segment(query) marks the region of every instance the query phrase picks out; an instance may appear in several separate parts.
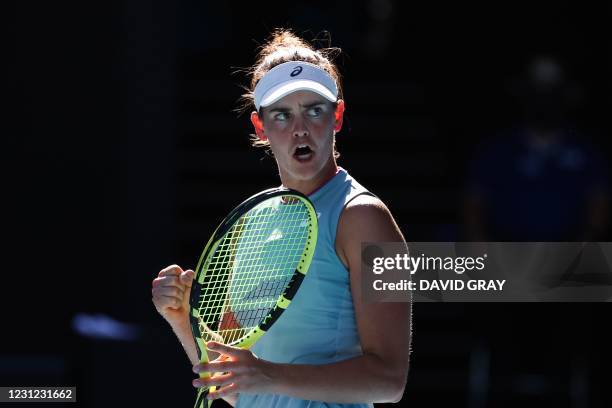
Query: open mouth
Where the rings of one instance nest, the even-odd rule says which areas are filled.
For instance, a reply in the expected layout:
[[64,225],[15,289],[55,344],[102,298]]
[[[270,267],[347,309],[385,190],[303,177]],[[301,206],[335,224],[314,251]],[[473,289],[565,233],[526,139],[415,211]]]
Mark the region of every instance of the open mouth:
[[311,158],[314,152],[313,151],[308,145],[304,144],[301,144],[296,147],[293,155],[297,160],[301,161],[305,161]]

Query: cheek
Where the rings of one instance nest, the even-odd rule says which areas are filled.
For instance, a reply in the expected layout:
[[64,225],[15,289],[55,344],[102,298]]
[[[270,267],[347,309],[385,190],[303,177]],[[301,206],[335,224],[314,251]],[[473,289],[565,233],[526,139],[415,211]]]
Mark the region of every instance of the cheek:
[[275,133],[286,132],[289,127],[289,122],[282,122],[270,121],[266,124],[265,129],[266,131],[271,133]]
[[334,126],[335,124],[333,116],[327,116],[318,120],[312,120],[310,123],[311,130],[316,132],[318,134],[329,134],[333,133]]
[[270,144],[270,148],[277,158],[279,155],[279,153],[283,153],[287,150],[288,142],[289,138],[283,136],[282,132],[276,132],[272,130],[268,130],[266,134],[267,134],[268,140]]
[[276,160],[282,159],[284,156],[281,148],[278,144],[272,143],[270,144],[270,148]]
[[328,142],[331,144],[333,137],[333,122],[330,126],[330,123],[316,123],[311,126],[311,132],[316,139],[319,140],[319,143],[324,143]]

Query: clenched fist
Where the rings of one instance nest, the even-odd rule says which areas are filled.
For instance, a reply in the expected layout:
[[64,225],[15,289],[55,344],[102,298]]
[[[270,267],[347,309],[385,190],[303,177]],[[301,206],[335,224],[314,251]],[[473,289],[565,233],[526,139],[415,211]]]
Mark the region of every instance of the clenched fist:
[[195,275],[194,271],[190,270],[183,271],[178,265],[171,265],[161,270],[156,278],[152,281],[152,294],[153,302],[157,310],[166,320],[172,326],[189,324],[189,301],[191,286]]

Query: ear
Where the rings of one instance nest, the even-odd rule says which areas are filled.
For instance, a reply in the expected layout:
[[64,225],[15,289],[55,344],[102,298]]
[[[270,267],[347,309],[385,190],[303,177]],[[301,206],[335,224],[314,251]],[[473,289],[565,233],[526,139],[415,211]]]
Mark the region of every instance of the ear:
[[268,139],[267,138],[264,133],[263,123],[260,118],[257,112],[253,111],[250,118],[252,123],[254,127],[254,129],[258,137],[261,141],[265,141]]
[[344,101],[341,99],[339,100],[338,100],[336,109],[335,114],[335,121],[334,132],[337,133],[341,130],[343,123],[343,117],[345,109],[345,105]]

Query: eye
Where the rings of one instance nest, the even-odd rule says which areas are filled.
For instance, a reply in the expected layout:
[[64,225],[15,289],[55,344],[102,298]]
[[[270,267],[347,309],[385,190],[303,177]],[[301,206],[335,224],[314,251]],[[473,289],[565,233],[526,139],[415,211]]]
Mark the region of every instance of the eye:
[[290,115],[286,112],[277,112],[273,117],[275,121],[284,121],[288,120],[289,116]]
[[316,106],[309,109],[308,108],[307,114],[312,117],[317,117],[321,115],[324,111],[324,109],[323,108],[319,106]]

